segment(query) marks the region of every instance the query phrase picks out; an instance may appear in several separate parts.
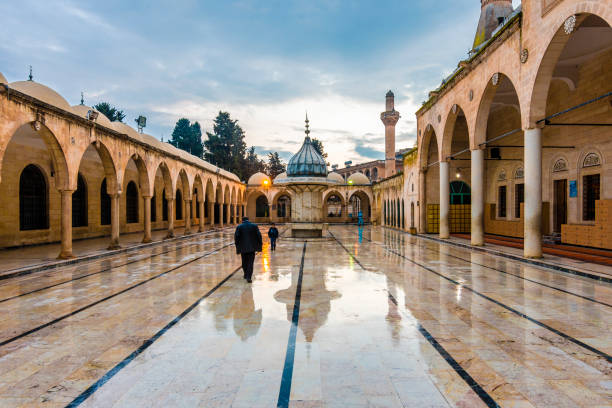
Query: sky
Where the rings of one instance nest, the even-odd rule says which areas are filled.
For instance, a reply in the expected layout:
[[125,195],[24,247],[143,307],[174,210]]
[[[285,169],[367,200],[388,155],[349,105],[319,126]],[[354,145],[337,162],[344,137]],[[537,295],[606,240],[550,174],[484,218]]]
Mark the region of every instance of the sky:
[[255,146],[262,159],[268,151],[277,151],[285,161],[299,149],[304,137],[304,115],[308,112],[312,135],[323,142],[330,164],[356,163],[384,158],[384,129],[379,116],[384,109],[385,94],[390,88],[396,95],[396,108],[402,116],[396,127],[396,149],[413,147],[416,137],[416,112],[427,96],[466,56],[472,43],[480,10],[480,0],[258,0],[185,0],[131,1],[6,0],[0,3],[0,70],[10,82],[27,79],[29,64],[33,67],[34,80],[55,89],[72,105],[80,104],[80,93],[84,92],[87,106],[106,101],[127,112],[126,122],[135,127],[134,118],[142,114],[147,117],[146,133],[167,141],[177,120],[182,117],[199,121],[205,131],[212,131],[213,119],[220,110],[227,111],[245,129],[247,146]]

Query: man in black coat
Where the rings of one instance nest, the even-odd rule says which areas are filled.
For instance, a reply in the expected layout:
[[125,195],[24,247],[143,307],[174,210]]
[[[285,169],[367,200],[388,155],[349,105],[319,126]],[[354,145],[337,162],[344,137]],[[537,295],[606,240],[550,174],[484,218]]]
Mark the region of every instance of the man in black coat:
[[235,235],[235,240],[236,252],[242,256],[242,268],[244,272],[244,277],[248,283],[252,283],[253,265],[256,252],[261,252],[262,248],[262,237],[258,227],[249,221],[248,217],[244,217],[242,223],[236,228]]

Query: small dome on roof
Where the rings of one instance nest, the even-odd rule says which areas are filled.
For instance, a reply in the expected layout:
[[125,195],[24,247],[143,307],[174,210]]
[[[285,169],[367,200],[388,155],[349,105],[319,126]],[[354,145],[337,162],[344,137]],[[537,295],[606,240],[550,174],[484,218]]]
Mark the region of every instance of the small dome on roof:
[[30,96],[48,104],[67,111],[71,110],[68,102],[58,93],[49,87],[33,81],[19,81],[9,84],[10,87],[20,92]]
[[356,172],[349,177],[347,181],[348,184],[357,185],[361,185],[370,184],[369,178],[364,175],[364,174],[360,172]]
[[117,121],[111,122],[110,127],[116,131],[123,134],[126,134],[131,137],[140,141],[142,141],[142,138],[140,134],[134,129],[128,125],[122,122]]
[[327,177],[329,181],[336,183],[340,183],[343,184],[344,182],[344,181],[343,177],[339,174],[335,172],[330,172]]
[[256,173],[250,177],[247,184],[250,185],[256,185],[260,186],[265,184],[270,185],[271,181],[269,177],[266,174],[259,172],[257,173]]
[[71,107],[71,111],[75,114],[84,118],[87,119],[87,115],[89,110],[93,110],[97,111],[99,115],[96,120],[97,124],[107,127],[111,128],[111,121],[102,113],[98,111],[91,107],[84,105],[76,105]]
[[287,178],[287,173],[285,172],[283,172],[279,174],[274,178],[274,182],[276,182],[278,180]]
[[0,71],[0,83],[8,84],[8,82],[2,73]]
[[393,97],[394,95],[394,93],[390,90],[386,93],[386,97]]

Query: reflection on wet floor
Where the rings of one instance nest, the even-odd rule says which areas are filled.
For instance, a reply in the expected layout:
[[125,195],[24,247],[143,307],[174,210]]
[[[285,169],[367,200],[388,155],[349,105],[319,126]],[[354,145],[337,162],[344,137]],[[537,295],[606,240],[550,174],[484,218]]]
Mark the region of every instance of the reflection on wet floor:
[[274,253],[267,243],[256,259],[254,284],[243,281],[230,231],[217,232],[189,245],[175,245],[144,254],[122,255],[98,262],[1,282],[0,301],[4,312],[0,320],[0,407],[39,406],[165,407],[174,406],[232,407],[469,407],[492,406],[529,407],[603,407],[612,405],[612,309],[612,285],[531,266],[374,227],[331,226],[334,239],[302,241],[281,238]]

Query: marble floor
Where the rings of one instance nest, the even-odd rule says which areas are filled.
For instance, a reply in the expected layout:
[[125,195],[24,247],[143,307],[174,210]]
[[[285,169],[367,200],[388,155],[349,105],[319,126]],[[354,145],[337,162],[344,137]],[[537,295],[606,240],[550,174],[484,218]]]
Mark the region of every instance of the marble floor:
[[271,253],[267,241],[256,259],[254,284],[244,282],[231,230],[215,231],[194,239],[15,278],[0,281],[0,407],[498,407],[612,407],[612,285],[579,276],[565,274],[376,227],[334,226],[328,239],[305,242],[281,238],[276,251]]

